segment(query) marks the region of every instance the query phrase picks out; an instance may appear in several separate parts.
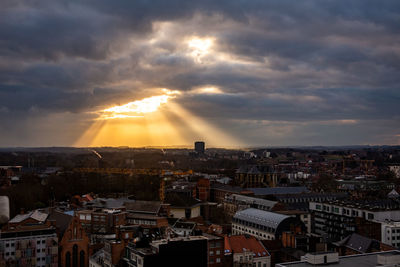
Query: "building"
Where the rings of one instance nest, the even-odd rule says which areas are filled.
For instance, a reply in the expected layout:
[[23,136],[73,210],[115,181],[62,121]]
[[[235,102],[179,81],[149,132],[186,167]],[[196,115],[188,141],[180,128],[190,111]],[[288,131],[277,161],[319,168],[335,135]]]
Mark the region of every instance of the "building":
[[367,237],[354,233],[340,241],[332,243],[334,247],[336,252],[338,252],[340,256],[345,255],[351,255],[365,253],[369,253],[383,251],[395,250],[396,248],[392,246],[383,243],[378,240],[371,239]]
[[400,221],[384,221],[386,222],[381,222],[381,239],[382,243],[393,246],[393,247],[400,248]]
[[271,257],[269,253],[260,241],[255,238],[255,237],[247,235],[238,235],[234,236],[225,236],[225,240],[224,245],[225,255],[233,255],[233,266],[246,266],[267,267],[271,267]]
[[391,165],[390,167],[389,165],[389,170],[394,173],[394,174],[396,178],[400,178],[400,165]]
[[125,250],[124,260],[129,267],[167,266],[184,267],[188,266],[201,267],[208,267],[208,242],[206,237],[200,236],[189,236],[184,238],[173,238],[153,241],[147,246],[142,247],[133,243],[128,244]]
[[171,217],[176,218],[185,218],[190,219],[188,218],[193,218],[201,216],[201,203],[197,203],[192,205],[184,206],[171,205],[170,212]]
[[328,193],[330,192],[318,193],[313,192],[307,193],[282,193],[285,192],[289,192],[296,189],[296,187],[287,188],[281,187],[281,189],[275,190],[273,194],[268,196],[272,196],[275,200],[280,202],[284,204],[287,209],[290,209],[308,211],[309,209],[309,203],[313,201],[315,202],[317,201],[322,202],[326,201],[343,200],[350,196],[346,193]]
[[312,231],[312,222],[311,213],[307,212],[309,211],[293,210],[277,210],[276,213],[284,214],[285,215],[295,217],[299,219],[299,220],[303,222],[307,230],[307,234],[308,232],[310,234]]
[[10,216],[9,203],[9,198],[6,196],[0,196],[0,225],[1,225],[8,222]]
[[89,238],[78,217],[68,215],[55,211],[49,214],[49,220],[57,227],[57,231],[59,235],[59,267],[65,267],[74,266],[87,267],[89,263],[89,246],[90,242]]
[[194,144],[194,149],[196,153],[200,154],[204,154],[205,150],[205,143],[201,141],[196,141]]
[[208,267],[221,267],[226,265],[224,264],[228,264],[224,256],[224,238],[219,236],[203,233],[203,236],[207,238],[208,248]]
[[282,232],[287,231],[298,233],[302,233],[306,232],[306,228],[303,222],[301,222],[298,218],[276,213],[256,209],[252,208],[249,208],[244,210],[236,212],[232,220],[232,235],[239,235],[246,234],[254,236],[261,240],[265,239],[269,240],[273,240],[281,238]]
[[316,265],[320,266],[339,267],[357,266],[370,267],[383,266],[392,267],[399,266],[397,265],[400,261],[400,251],[394,250],[390,251],[371,253],[367,253],[348,256],[341,256],[340,258],[337,252],[328,252],[310,253],[303,256],[301,261],[281,263],[274,265],[277,267],[311,267]]
[[210,197],[211,201],[219,203],[223,203],[223,200],[224,202],[226,196],[233,194],[242,194],[242,195],[247,192],[248,195],[248,193],[253,194],[252,192],[246,191],[242,188],[238,186],[233,186],[225,184],[218,183],[215,183],[211,184],[210,192],[211,196]]
[[254,188],[261,187],[275,187],[278,183],[278,174],[272,165],[243,165],[236,171],[236,175],[235,182],[242,187],[250,187],[248,188],[256,187]]
[[247,208],[253,208],[267,211],[271,211],[275,209],[279,209],[280,204],[279,206],[278,202],[274,201],[266,200],[264,199],[251,197],[237,194],[233,194],[226,196],[224,201],[223,202],[224,212],[231,217],[233,217],[236,212]]
[[201,178],[197,181],[196,190],[196,195],[199,200],[204,201],[209,201],[210,199],[210,181],[209,179]]
[[321,202],[310,202],[310,209],[314,215],[313,231],[318,234],[326,236],[331,241],[338,241],[343,239],[354,232],[370,238],[383,241],[387,242],[387,240],[382,240],[381,235],[381,223],[389,220],[400,221],[400,203],[391,199],[383,199],[385,200],[363,201],[343,201]]
[[87,233],[91,234],[100,233],[104,234],[111,233],[115,232],[115,227],[125,224],[127,212],[121,209],[95,208],[91,210],[82,210],[76,211],[76,216],[78,217]]
[[48,214],[47,214],[37,210],[24,214],[19,214],[9,221],[7,225],[5,225],[0,233],[0,266],[36,266],[40,267],[45,266],[58,266],[58,238],[56,232],[56,228],[47,221]]

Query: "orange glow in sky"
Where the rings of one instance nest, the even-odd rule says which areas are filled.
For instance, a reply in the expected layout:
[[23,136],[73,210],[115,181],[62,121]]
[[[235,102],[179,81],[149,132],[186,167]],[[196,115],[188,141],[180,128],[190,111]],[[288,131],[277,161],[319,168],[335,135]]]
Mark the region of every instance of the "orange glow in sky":
[[190,145],[196,140],[204,140],[210,145],[217,147],[241,145],[240,142],[222,131],[212,124],[204,120],[193,114],[174,101],[171,101],[180,94],[178,92],[164,89],[162,95],[152,96],[130,102],[126,104],[112,107],[99,111],[99,117],[93,121],[92,125],[82,135],[75,144],[77,146],[129,146],[133,147],[142,146],[161,146]]

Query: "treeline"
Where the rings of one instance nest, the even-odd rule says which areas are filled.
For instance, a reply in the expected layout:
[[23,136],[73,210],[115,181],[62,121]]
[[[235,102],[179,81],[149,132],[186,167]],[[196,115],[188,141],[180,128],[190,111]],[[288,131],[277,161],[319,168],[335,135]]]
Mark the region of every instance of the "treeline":
[[46,178],[40,178],[34,175],[25,175],[21,177],[21,182],[8,188],[0,190],[0,195],[7,195],[10,200],[10,212],[13,217],[23,209],[28,210],[49,206],[52,200],[59,201],[65,201],[70,200],[73,195],[81,195],[92,192],[102,197],[106,197],[116,193],[122,193],[128,195],[133,195],[135,199],[148,200],[159,200],[160,177],[156,176],[141,175],[137,176],[121,175],[109,175],[90,173],[64,173],[66,174],[50,176]]

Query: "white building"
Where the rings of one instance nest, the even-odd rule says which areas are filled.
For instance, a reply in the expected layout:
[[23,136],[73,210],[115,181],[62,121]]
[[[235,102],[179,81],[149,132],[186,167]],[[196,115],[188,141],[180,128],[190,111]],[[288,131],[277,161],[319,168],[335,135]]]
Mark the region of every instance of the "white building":
[[388,221],[386,222],[382,222],[381,225],[381,236],[382,240],[381,241],[382,243],[390,245],[394,247],[400,248],[400,221]]

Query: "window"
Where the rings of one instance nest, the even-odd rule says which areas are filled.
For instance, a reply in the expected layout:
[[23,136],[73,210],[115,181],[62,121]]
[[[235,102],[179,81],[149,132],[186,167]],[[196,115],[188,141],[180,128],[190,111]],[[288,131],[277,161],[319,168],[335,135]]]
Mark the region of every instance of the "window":
[[211,257],[212,256],[214,255],[214,251],[210,251],[209,253]]
[[80,214],[80,220],[85,220],[85,215],[84,214]]
[[80,263],[80,267],[85,267],[85,253],[82,249],[80,252],[80,260],[79,258]]
[[217,250],[216,253],[216,255],[220,255],[220,250]]
[[368,213],[368,219],[374,219],[374,214],[370,213]]
[[216,258],[216,263],[220,263],[221,261],[221,259],[220,258]]

